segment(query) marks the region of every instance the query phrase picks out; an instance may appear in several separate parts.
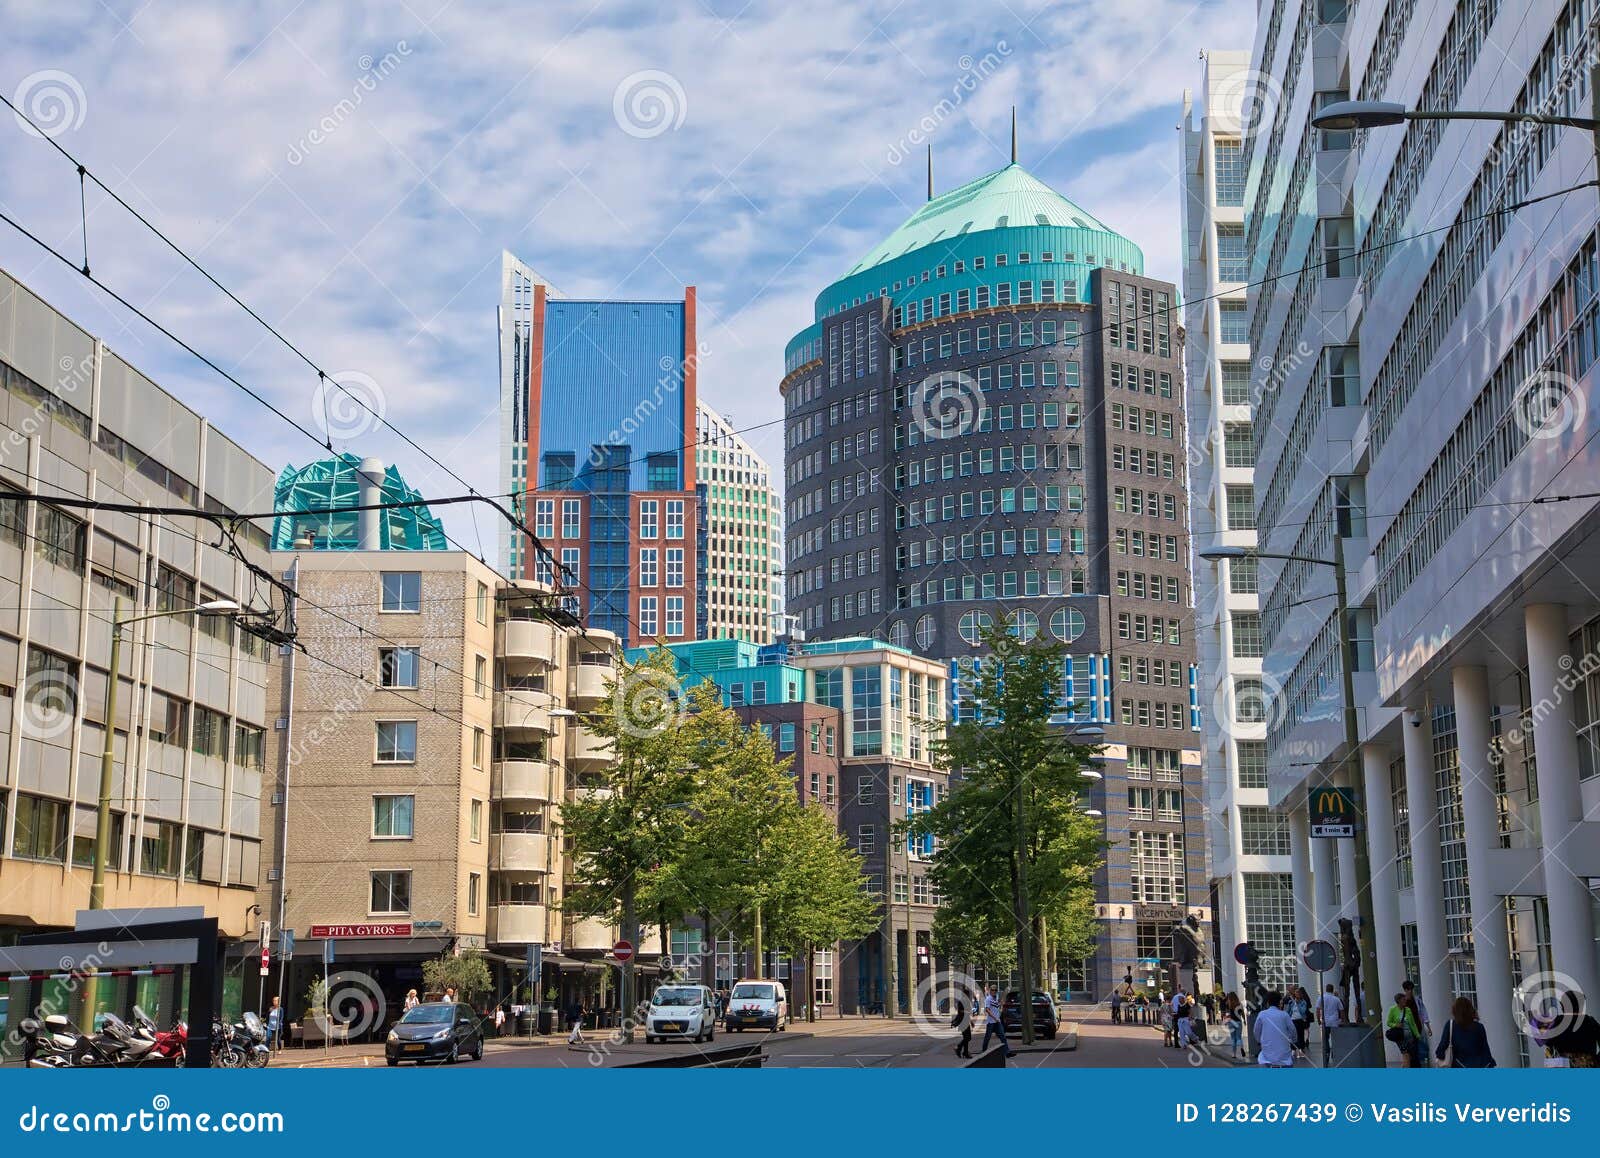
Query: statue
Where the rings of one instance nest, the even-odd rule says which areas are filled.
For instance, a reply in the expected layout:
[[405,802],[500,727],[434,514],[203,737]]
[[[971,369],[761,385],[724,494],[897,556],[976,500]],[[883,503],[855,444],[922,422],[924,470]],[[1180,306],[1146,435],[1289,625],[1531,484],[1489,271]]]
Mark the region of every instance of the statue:
[[1365,1020],[1364,1010],[1361,1006],[1362,1000],[1360,979],[1361,957],[1359,944],[1355,935],[1352,918],[1340,918],[1338,922],[1339,928],[1340,958],[1342,963],[1339,982],[1346,1012],[1346,1018],[1349,1023],[1359,1023]]

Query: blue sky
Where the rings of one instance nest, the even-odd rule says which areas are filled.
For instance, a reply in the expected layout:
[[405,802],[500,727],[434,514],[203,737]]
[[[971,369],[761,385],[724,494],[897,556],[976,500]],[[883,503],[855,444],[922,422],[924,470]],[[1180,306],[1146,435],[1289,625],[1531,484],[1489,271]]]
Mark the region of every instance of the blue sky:
[[[1144,247],[1151,274],[1177,279],[1179,120],[1182,88],[1198,84],[1201,48],[1249,48],[1253,4],[1139,0],[1115,5],[1068,2],[783,4],[566,2],[234,3],[0,0],[0,91],[47,116],[52,135],[323,366],[380,393],[385,416],[486,494],[496,490],[498,372],[496,326],[500,250],[509,248],[573,296],[667,297],[700,287],[702,396],[735,421],[781,473],[780,379],[784,342],[811,319],[813,297],[924,198],[923,139],[933,141],[937,187],[947,189],[1006,162],[1011,105],[1019,107],[1022,164]],[[94,272],[303,423],[318,425],[316,376],[109,201],[90,192],[89,251]],[[317,456],[317,447],[0,224],[0,263],[275,468]],[[0,122],[0,209],[76,257],[81,248],[76,172],[48,143],[25,134],[8,114]],[[424,494],[456,493],[460,486],[380,427],[339,446],[396,461]],[[453,510],[451,533],[493,555],[494,528]]]

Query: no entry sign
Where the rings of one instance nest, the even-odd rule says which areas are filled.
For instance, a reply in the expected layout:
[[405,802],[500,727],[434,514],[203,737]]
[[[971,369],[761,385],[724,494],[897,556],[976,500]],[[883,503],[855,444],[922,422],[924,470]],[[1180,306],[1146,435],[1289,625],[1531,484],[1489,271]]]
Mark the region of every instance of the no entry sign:
[[626,963],[632,960],[635,954],[634,945],[628,940],[619,940],[614,945],[612,951],[614,956],[619,962]]

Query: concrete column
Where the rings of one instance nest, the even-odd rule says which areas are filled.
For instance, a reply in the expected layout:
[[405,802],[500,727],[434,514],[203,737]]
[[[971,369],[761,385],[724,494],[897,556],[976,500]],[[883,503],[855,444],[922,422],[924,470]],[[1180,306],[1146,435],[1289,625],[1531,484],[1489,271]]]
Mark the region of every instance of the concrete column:
[[1416,979],[1432,1025],[1441,1025],[1452,998],[1444,918],[1441,850],[1435,773],[1433,763],[1430,713],[1407,711],[1402,725],[1415,910],[1417,923],[1420,976]]
[[1543,870],[1548,906],[1553,970],[1572,979],[1587,998],[1591,1014],[1600,1004],[1600,973],[1595,960],[1594,926],[1587,884],[1567,867],[1566,851],[1583,817],[1571,691],[1564,683],[1571,666],[1566,608],[1562,605],[1543,604],[1527,606],[1525,613],[1543,848]]
[[1456,715],[1460,785],[1468,865],[1475,975],[1479,1009],[1493,1055],[1504,1066],[1519,1056],[1504,898],[1491,890],[1492,859],[1500,848],[1494,774],[1491,758],[1491,708],[1487,673],[1483,667],[1463,666],[1451,670]]
[[[1309,819],[1305,809],[1302,805],[1289,811],[1291,846],[1291,873],[1293,881],[1294,925],[1296,943],[1301,946],[1316,937],[1314,891],[1309,832]],[[1310,993],[1315,985],[1315,976],[1297,955],[1298,983]]]
[[1312,865],[1315,886],[1315,936],[1331,940],[1337,945],[1337,926],[1338,904],[1335,899],[1337,866],[1335,842],[1328,838],[1310,838]]
[[[1385,1011],[1405,978],[1400,941],[1400,919],[1396,865],[1396,845],[1390,776],[1391,752],[1385,745],[1368,743],[1361,748],[1363,779],[1363,814],[1370,866],[1375,945],[1379,975],[1376,979],[1363,979],[1363,987],[1371,1007]],[[1399,1062],[1399,1048],[1389,1042],[1387,1049],[1392,1065]]]
[[1244,967],[1237,962],[1232,955],[1234,946],[1249,939],[1249,925],[1245,899],[1244,876],[1236,853],[1234,861],[1234,869],[1228,880],[1230,912],[1229,922],[1224,931],[1221,948],[1224,955],[1227,974],[1224,984],[1231,992],[1244,992]]

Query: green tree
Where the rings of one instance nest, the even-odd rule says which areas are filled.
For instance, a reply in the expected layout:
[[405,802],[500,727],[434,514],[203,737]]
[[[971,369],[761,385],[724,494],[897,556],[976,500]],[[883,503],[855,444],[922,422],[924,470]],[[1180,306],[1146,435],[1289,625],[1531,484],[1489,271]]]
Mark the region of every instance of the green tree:
[[459,999],[470,1003],[475,996],[489,992],[493,984],[491,973],[481,951],[467,950],[457,954],[446,953],[437,958],[422,962],[424,986],[428,992],[442,994],[448,989],[455,989]]
[[[575,914],[619,923],[623,938],[639,945],[639,895],[653,874],[661,873],[677,859],[689,824],[689,808],[697,789],[695,718],[678,680],[674,658],[664,649],[658,649],[635,663],[624,662],[609,686],[607,699],[582,725],[605,742],[613,757],[603,789],[586,791],[563,806],[563,826],[572,848],[572,865],[564,907]],[[633,961],[622,966],[624,1008],[630,1008],[637,1000]]]
[[[993,941],[1007,925],[1014,940],[1017,972],[1025,990],[1041,985],[1041,960],[1052,936],[1076,950],[1093,937],[1082,921],[1086,903],[1092,921],[1092,875],[1102,861],[1105,846],[1098,823],[1084,814],[1081,804],[1089,785],[1082,773],[1095,748],[1072,741],[1068,732],[1050,719],[1057,713],[1064,649],[1048,642],[1018,642],[997,626],[982,636],[989,655],[972,674],[966,699],[973,712],[931,743],[936,761],[960,780],[946,799],[902,826],[937,838],[930,875],[940,888],[949,926],[974,952]],[[1032,1041],[1031,1018],[1022,1018],[1023,1040]]]

